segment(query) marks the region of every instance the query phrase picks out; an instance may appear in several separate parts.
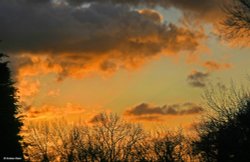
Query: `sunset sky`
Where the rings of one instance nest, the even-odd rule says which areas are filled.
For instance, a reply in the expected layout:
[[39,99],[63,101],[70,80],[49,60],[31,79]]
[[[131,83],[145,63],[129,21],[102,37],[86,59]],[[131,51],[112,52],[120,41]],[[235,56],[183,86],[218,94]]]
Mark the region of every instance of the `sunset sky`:
[[205,87],[210,84],[227,84],[232,80],[240,84],[245,84],[247,75],[250,74],[250,53],[249,44],[242,39],[229,42],[221,38],[222,27],[221,23],[225,16],[220,8],[222,0],[205,0],[201,1],[193,0],[42,0],[0,0],[0,17],[1,22],[0,29],[1,49],[10,56],[11,66],[23,109],[29,119],[43,119],[61,117],[72,119],[80,117],[89,122],[99,112],[114,112],[129,120],[141,122],[147,125],[154,123],[164,123],[169,126],[184,126],[197,120],[204,110],[204,100],[200,97]]

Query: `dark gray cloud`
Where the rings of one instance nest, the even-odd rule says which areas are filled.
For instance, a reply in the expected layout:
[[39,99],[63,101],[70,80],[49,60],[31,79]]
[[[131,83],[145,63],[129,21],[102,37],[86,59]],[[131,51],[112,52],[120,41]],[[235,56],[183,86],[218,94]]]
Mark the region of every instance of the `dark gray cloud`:
[[220,7],[226,0],[204,0],[200,1],[194,0],[67,0],[67,2],[71,5],[80,5],[84,3],[109,3],[126,5],[135,6],[141,6],[150,7],[152,8],[158,6],[162,7],[167,9],[171,7],[174,7],[184,12],[184,13],[188,13],[188,15],[192,14],[195,17],[204,18],[208,20],[212,21],[220,17],[222,14]]
[[[96,65],[97,67],[91,69],[98,69],[103,71],[112,72],[121,67],[125,68],[129,66],[134,66],[142,64],[145,60],[149,59],[161,53],[177,53],[180,51],[194,51],[199,45],[200,40],[205,38],[204,33],[190,30],[189,29],[166,23],[161,20],[161,16],[157,11],[150,9],[137,10],[133,9],[128,5],[116,5],[112,3],[91,3],[91,5],[86,5],[82,7],[64,4],[59,1],[53,1],[11,0],[0,0],[0,16],[1,20],[0,31],[1,39],[4,40],[1,46],[5,51],[12,54],[31,53],[28,57],[17,58],[17,60],[12,62],[22,62],[19,68],[28,65],[33,65],[38,64],[29,56],[37,54],[37,56],[44,55],[47,57],[42,64],[46,65],[46,69],[50,68],[54,65],[58,65],[59,80],[74,73],[77,69],[86,69]],[[77,72],[78,77],[80,72]]]
[[187,76],[187,80],[190,85],[194,87],[205,87],[207,79],[208,79],[209,75],[209,74],[210,73],[206,72],[193,71],[192,73]]
[[[4,0],[0,2],[1,27],[0,25],[1,40],[4,40],[3,47],[9,51],[14,52],[31,52],[36,53],[40,52],[63,53],[69,52],[80,53],[103,53],[113,51],[117,51],[128,54],[140,53],[146,55],[155,54],[165,48],[169,48],[176,51],[183,50],[194,50],[198,44],[195,39],[197,35],[196,34],[178,27],[172,24],[165,24],[159,21],[159,15],[155,12],[139,12],[131,9],[127,6],[120,6],[109,4],[93,4],[89,7],[85,8],[77,8],[69,6],[55,6],[50,3],[24,3],[25,1],[18,2],[13,0],[8,1]],[[183,36],[195,38],[192,42],[177,42],[177,36]],[[157,41],[150,41],[151,37],[155,37]]]
[[147,103],[143,103],[131,108],[125,112],[125,115],[141,116],[150,115],[184,115],[201,113],[203,110],[203,108],[193,103],[189,103],[177,104],[169,105],[157,106],[151,105]]
[[208,10],[212,10],[217,6],[220,1],[216,0],[205,0],[201,1],[193,0],[152,0],[66,0],[69,4],[74,5],[80,5],[84,3],[94,3],[92,2],[99,3],[106,3],[125,4],[129,4],[135,6],[143,5],[144,6],[153,6],[151,7],[159,6],[166,7],[164,8],[174,7],[182,9],[194,10],[201,11],[203,10],[203,12]]

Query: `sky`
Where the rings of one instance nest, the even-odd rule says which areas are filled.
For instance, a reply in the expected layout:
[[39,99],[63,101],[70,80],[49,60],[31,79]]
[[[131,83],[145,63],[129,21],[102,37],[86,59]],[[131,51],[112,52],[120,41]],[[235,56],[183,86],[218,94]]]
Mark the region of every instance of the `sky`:
[[[0,7],[1,24],[0,29],[1,41],[1,49],[10,56],[11,67],[23,110],[29,120],[42,120],[63,117],[72,120],[80,118],[89,121],[101,112],[109,112],[116,113],[130,121],[140,122],[147,126],[166,124],[170,127],[189,126],[205,113],[206,107],[201,96],[205,88],[211,84],[218,84],[225,85],[233,81],[239,84],[246,84],[247,74],[250,74],[249,62],[250,58],[248,45],[241,46],[235,43],[225,41],[221,36],[222,28],[221,23],[225,17],[220,7],[224,1],[218,0],[206,0],[202,1],[188,0],[96,0],[0,0]],[[246,41],[242,39],[237,42]]]

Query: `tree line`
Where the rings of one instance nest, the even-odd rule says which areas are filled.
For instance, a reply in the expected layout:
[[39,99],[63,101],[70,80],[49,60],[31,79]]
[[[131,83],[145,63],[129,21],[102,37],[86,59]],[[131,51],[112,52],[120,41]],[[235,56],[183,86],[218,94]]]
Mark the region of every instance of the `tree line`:
[[80,122],[78,123],[70,124],[63,120],[51,122],[42,122],[34,124],[30,124],[27,130],[28,134],[24,141],[30,145],[24,149],[27,161],[51,161],[80,162],[92,162],[101,161],[114,162],[137,161],[160,161],[158,162],[167,161],[189,161],[191,158],[191,148],[188,140],[181,131],[175,132],[171,132],[163,129],[153,133],[146,132],[140,125],[127,122],[114,114],[101,113],[91,127]]

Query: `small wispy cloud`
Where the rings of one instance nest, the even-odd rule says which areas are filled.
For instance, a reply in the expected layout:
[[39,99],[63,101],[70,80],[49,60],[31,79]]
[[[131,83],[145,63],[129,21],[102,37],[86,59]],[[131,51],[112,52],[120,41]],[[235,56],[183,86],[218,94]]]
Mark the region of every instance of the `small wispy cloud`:
[[188,84],[194,87],[201,87],[199,88],[205,87],[206,83],[207,80],[210,74],[207,72],[202,72],[194,70],[195,71],[190,72],[192,73],[187,76],[187,80]]
[[228,69],[232,67],[233,66],[229,63],[220,63],[216,61],[212,60],[213,61],[207,61],[203,63],[203,67],[207,68],[209,71],[214,71]]

